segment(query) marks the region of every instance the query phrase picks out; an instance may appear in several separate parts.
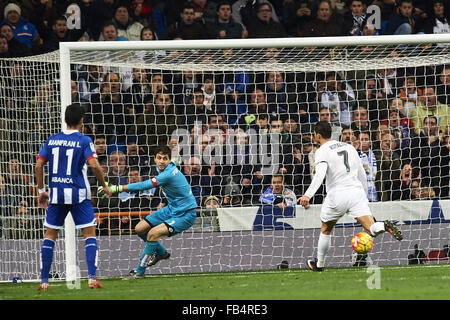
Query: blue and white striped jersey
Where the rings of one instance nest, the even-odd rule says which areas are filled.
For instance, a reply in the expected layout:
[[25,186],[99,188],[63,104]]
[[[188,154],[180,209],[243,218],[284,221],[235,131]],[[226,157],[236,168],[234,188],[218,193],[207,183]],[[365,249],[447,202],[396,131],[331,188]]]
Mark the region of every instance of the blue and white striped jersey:
[[65,130],[48,138],[37,157],[49,163],[49,192],[50,204],[76,204],[91,199],[90,187],[87,176],[87,161],[92,158],[97,158],[94,145],[91,139],[76,130]]

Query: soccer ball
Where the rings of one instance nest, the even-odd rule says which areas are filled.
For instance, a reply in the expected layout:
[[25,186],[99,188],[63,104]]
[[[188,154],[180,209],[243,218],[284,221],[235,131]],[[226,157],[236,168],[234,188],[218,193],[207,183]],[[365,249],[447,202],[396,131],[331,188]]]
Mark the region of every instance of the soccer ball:
[[372,236],[367,233],[363,232],[360,232],[353,236],[351,243],[352,247],[354,251],[360,254],[367,254],[372,249],[373,245],[373,240]]

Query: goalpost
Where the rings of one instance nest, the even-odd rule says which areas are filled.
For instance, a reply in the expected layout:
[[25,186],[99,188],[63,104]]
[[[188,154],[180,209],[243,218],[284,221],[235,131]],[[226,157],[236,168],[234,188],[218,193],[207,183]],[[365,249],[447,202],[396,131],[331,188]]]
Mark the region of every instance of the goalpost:
[[[48,136],[64,128],[63,114],[66,106],[77,101],[86,106],[88,134],[94,137],[104,136],[109,147],[107,161],[126,153],[126,142],[133,141],[146,150],[138,156],[138,168],[145,166],[149,170],[136,173],[150,178],[151,166],[145,160],[156,143],[178,140],[172,156],[181,169],[194,157],[200,160],[208,182],[205,188],[222,201],[220,209],[206,209],[204,203],[209,194],[203,194],[196,224],[193,228],[162,243],[172,252],[172,258],[147,272],[160,273],[262,269],[275,268],[285,259],[291,267],[304,267],[306,258],[314,256],[320,228],[319,216],[321,191],[310,211],[295,207],[282,210],[277,207],[259,207],[258,198],[266,189],[272,174],[282,171],[288,186],[299,197],[306,189],[311,177],[313,152],[309,154],[311,125],[319,119],[321,107],[329,109],[334,122],[345,125],[357,107],[364,106],[376,126],[389,114],[389,105],[396,96],[403,99],[403,108],[410,113],[418,96],[413,92],[410,97],[401,95],[407,76],[414,79],[419,90],[426,86],[439,87],[443,66],[449,64],[450,56],[445,45],[450,42],[450,34],[434,35],[218,40],[98,42],[61,43],[59,52],[17,59],[0,60],[0,70],[3,74],[1,94],[1,171],[7,173],[11,158],[15,156],[29,180],[3,181],[0,217],[3,223],[0,244],[0,281],[10,281],[15,275],[30,280],[39,279],[39,254],[42,235],[42,211],[35,209],[32,170],[37,149]],[[376,264],[406,264],[416,245],[427,253],[434,250],[437,263],[446,261],[443,248],[449,241],[450,204],[448,198],[448,174],[445,159],[436,166],[443,168],[437,182],[435,199],[382,201],[370,202],[377,220],[391,219],[397,222],[406,238],[400,244],[386,235],[378,237],[368,260]],[[99,222],[99,273],[102,277],[123,275],[136,266],[143,243],[132,231],[132,223],[156,208],[150,204],[135,206],[131,195],[125,195],[113,205],[110,201],[97,214]],[[86,275],[83,246],[69,216],[56,247],[52,273],[69,282]],[[350,219],[343,218],[334,232],[328,262],[335,266],[352,266],[351,236],[362,229]],[[221,124],[198,130],[190,121],[207,119],[186,114],[197,92],[202,92],[202,102],[215,115],[226,115],[227,129]],[[280,116],[286,131],[267,135],[263,124],[265,116],[245,115],[261,95],[267,104],[268,123]],[[100,100],[104,84],[111,90],[113,79],[99,81],[89,77],[91,71],[105,75],[109,72],[118,73],[121,88],[118,94],[120,105]],[[174,106],[166,115],[158,116],[156,99],[160,92],[153,91],[150,78],[155,75],[163,75],[153,87],[159,86]],[[35,234],[25,237],[18,232],[24,227],[18,224],[20,210],[28,210],[27,219],[40,219],[40,223],[33,226]],[[225,206],[222,200],[249,189],[249,198],[254,201]],[[21,195],[28,203],[26,208],[11,194],[16,184],[28,190]],[[394,169],[389,181],[395,191],[400,192],[400,170]],[[379,89],[379,95],[372,98],[365,96],[369,80]],[[138,75],[146,74],[146,82],[135,90],[133,79]],[[380,141],[374,128],[372,150],[381,152]],[[235,161],[245,150],[245,143],[252,152],[240,158],[251,170]],[[211,93],[202,87],[212,76],[215,88]],[[379,177],[367,164],[367,172],[372,182]],[[113,164],[105,162],[105,174],[112,170]],[[129,166],[123,176],[124,182],[134,167]],[[342,126],[336,126],[336,138],[342,134]],[[416,153],[401,160],[417,160]],[[202,150],[202,140],[208,140],[209,146]],[[425,79],[434,79],[434,84],[424,83]],[[150,199],[162,197],[155,193]],[[95,185],[91,185],[95,199]],[[74,91],[87,90],[76,95]],[[224,114],[216,110],[224,108]],[[376,113],[380,121],[373,118]]]

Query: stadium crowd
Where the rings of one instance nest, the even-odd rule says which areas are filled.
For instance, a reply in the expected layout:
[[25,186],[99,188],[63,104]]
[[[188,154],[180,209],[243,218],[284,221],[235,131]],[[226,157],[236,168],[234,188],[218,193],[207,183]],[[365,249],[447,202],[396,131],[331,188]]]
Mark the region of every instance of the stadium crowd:
[[[191,186],[199,207],[270,205],[288,206],[309,187],[314,170],[312,166],[315,148],[312,138],[312,127],[318,120],[332,123],[334,139],[353,144],[359,152],[367,174],[369,202],[383,201],[449,198],[450,128],[450,66],[444,66],[369,70],[359,73],[329,72],[307,73],[278,71],[262,72],[211,72],[151,70],[136,68],[125,71],[99,65],[74,66],[72,76],[72,102],[80,102],[86,109],[84,132],[92,138],[99,161],[103,165],[110,183],[125,184],[144,180],[157,174],[151,151],[155,146],[165,144],[172,148],[172,159],[180,168]],[[58,49],[61,41],[150,41],[167,40],[345,36],[432,33],[450,33],[447,21],[450,7],[447,0],[422,1],[418,0],[283,0],[192,1],[164,0],[81,0],[75,1],[26,0],[13,3],[2,1],[3,17],[0,27],[0,58],[14,58],[48,53]],[[0,203],[3,215],[21,217],[39,212],[32,196],[36,194],[32,173],[33,158],[44,140],[60,128],[55,84],[47,80],[32,88],[25,83],[23,72],[13,66],[4,77],[2,104],[6,105],[35,89],[32,101],[22,108],[1,107],[1,148]],[[99,212],[153,211],[166,205],[163,193],[119,194],[108,199],[97,199],[93,175],[88,172],[91,181],[93,202]],[[279,142],[278,158],[270,158],[277,169],[272,175],[264,174],[264,166],[251,158],[263,152],[254,145],[265,147],[266,156],[272,153],[270,142]],[[114,220],[111,229],[132,227],[140,220],[125,215]],[[366,9],[377,5],[381,14],[381,23],[377,28]],[[27,141],[12,151],[5,141]],[[177,128],[188,132],[186,139],[171,135]],[[280,52],[274,49],[266,52],[275,62]],[[312,203],[322,203],[323,190],[312,199]],[[156,59],[167,56],[165,51],[152,52]],[[19,230],[20,219],[15,219],[13,228]]]

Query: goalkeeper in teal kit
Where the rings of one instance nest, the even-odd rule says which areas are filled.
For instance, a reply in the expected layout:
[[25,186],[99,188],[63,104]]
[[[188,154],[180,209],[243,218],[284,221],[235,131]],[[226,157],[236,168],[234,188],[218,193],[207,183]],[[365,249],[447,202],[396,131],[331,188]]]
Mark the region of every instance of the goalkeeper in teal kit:
[[[163,259],[168,259],[170,255],[162,245],[159,240],[167,236],[172,236],[190,228],[195,223],[197,203],[191,189],[184,175],[179,171],[174,163],[170,161],[170,149],[166,146],[156,147],[154,160],[159,174],[151,179],[141,182],[124,185],[109,185],[110,190],[114,193],[127,192],[135,192],[160,187],[168,202],[168,205],[154,212],[138,223],[135,228],[136,233],[146,242],[146,244],[136,269],[129,272],[131,277],[143,277],[145,272],[146,267],[151,266]],[[98,193],[99,197],[104,197],[105,195],[102,187],[100,187]]]

